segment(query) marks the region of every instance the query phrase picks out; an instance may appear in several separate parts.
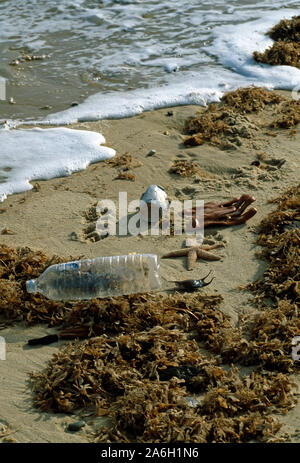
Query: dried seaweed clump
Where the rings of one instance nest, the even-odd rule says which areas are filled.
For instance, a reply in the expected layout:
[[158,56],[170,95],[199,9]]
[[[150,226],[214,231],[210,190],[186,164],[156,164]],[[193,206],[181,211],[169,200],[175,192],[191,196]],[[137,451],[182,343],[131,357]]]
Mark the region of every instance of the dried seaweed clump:
[[277,41],[281,40],[291,42],[296,42],[300,43],[300,16],[294,16],[289,20],[285,20],[287,19],[282,20],[271,29],[268,34],[273,40]]
[[120,180],[135,181],[135,175],[128,172],[119,172],[119,174],[113,179],[116,180]]
[[296,126],[300,121],[300,100],[287,100],[278,107],[275,118],[272,122],[271,126],[277,128],[292,128]]
[[[210,381],[213,382],[213,373],[210,367],[215,364],[200,355],[197,343],[187,339],[186,334],[178,330],[170,330],[157,326],[148,331],[136,333],[131,335],[121,335],[110,339],[105,335],[80,343],[71,344],[61,349],[59,353],[55,355],[44,373],[32,376],[36,379],[35,384],[36,402],[41,409],[67,412],[88,405],[101,403],[101,407],[108,407],[112,400],[124,393],[126,385],[130,380],[138,380],[145,377],[154,380],[158,379],[162,373],[169,379],[174,375],[166,370],[171,366],[175,367],[182,364],[189,365],[193,375],[200,374],[198,390],[206,388]],[[217,375],[223,372],[215,365]],[[85,385],[83,394],[79,385]],[[61,401],[61,397],[69,399]]]
[[222,105],[230,108],[241,113],[249,113],[261,110],[267,105],[280,103],[282,101],[282,97],[274,92],[265,89],[261,87],[247,87],[245,88],[240,88],[234,91],[226,93],[221,99]]
[[[116,401],[111,408],[112,412],[113,426],[109,429],[102,429],[97,439],[98,442],[116,441],[121,442],[131,442],[133,435],[136,442],[194,442],[200,443],[223,442],[245,442],[254,438],[264,441],[273,436],[280,428],[280,424],[273,418],[268,415],[268,407],[272,404],[274,408],[283,403],[280,394],[273,393],[277,383],[281,383],[279,389],[288,391],[291,386],[286,384],[286,378],[263,378],[258,375],[247,376],[240,380],[237,371],[231,370],[225,377],[225,381],[219,381],[217,386],[207,392],[198,407],[191,407],[178,381],[172,380],[168,383],[151,382],[147,380],[140,381],[133,387],[127,386],[124,396]],[[293,406],[293,400],[285,402],[288,408]],[[261,387],[254,387],[255,382],[261,382]],[[249,411],[254,409],[258,411]]]
[[37,277],[49,266],[56,263],[63,262],[63,259],[57,256],[50,258],[40,251],[34,251],[28,248],[20,248],[16,249],[10,248],[5,245],[0,245],[0,314],[7,320],[24,320],[29,324],[46,321],[51,325],[62,318],[65,311],[64,305],[47,299],[38,295],[31,295],[27,293],[25,285],[26,280]]
[[258,243],[265,247],[262,256],[269,262],[268,267],[265,272],[262,279],[252,285],[253,289],[265,297],[269,297],[273,300],[281,299],[285,299],[293,303],[299,303],[300,257],[300,184],[286,191],[282,197],[272,201],[279,203],[278,209],[270,213],[267,218],[262,221],[260,225],[260,235]]
[[258,241],[264,248],[262,255],[268,262],[268,266],[264,273],[262,278],[249,286],[257,294],[257,299],[262,306],[266,297],[274,303],[272,308],[266,308],[258,317],[258,321],[252,335],[257,338],[264,336],[266,340],[273,339],[277,346],[273,353],[278,359],[283,358],[288,368],[288,360],[290,360],[290,369],[297,366],[297,362],[291,362],[291,345],[293,337],[300,334],[299,304],[300,300],[299,282],[300,278],[300,184],[287,190],[282,197],[272,201],[279,204],[278,209],[270,214],[260,223],[260,236]]
[[195,162],[183,160],[175,160],[172,166],[168,172],[176,174],[182,177],[187,177],[194,176],[207,178],[211,178],[211,175],[205,172],[201,171]]
[[91,327],[91,335],[98,335],[106,333],[111,335],[125,333],[142,331],[159,325],[164,327],[175,326],[185,331],[190,331],[192,324],[191,314],[199,310],[210,309],[216,308],[222,300],[222,296],[209,296],[197,294],[177,294],[168,296],[156,294],[140,294],[128,296],[122,296],[113,298],[95,299],[76,303],[62,321],[63,326],[69,327],[74,326],[87,326]]
[[286,65],[293,66],[299,68],[300,66],[300,45],[297,43],[293,43],[280,41],[275,43],[270,47],[261,53],[256,51],[253,54],[254,59],[258,62],[273,65]]
[[[274,435],[281,426],[268,415],[276,410],[280,412],[286,411],[294,406],[293,384],[284,375],[271,373],[246,375],[241,378],[237,369],[225,370],[216,365],[215,360],[206,358],[200,354],[198,344],[179,331],[156,327],[149,331],[137,333],[133,336],[123,335],[113,339],[103,336],[81,343],[77,342],[61,349],[52,359],[44,372],[32,375],[37,406],[44,410],[71,412],[78,408],[92,406],[96,408],[98,415],[109,415],[112,421],[111,428],[102,429],[97,438],[98,441],[139,442],[242,442],[254,438],[265,440]],[[196,405],[190,403],[187,389],[205,394]],[[190,373],[189,382],[178,373],[185,367]]]
[[115,180],[120,180],[135,181],[135,175],[129,172],[127,172],[131,169],[139,167],[143,165],[143,163],[134,159],[134,157],[128,153],[126,153],[123,155],[116,156],[104,162],[106,163],[106,164],[111,166],[112,167],[119,168],[119,172],[117,176],[113,179]]
[[127,153],[126,154],[117,156],[116,156],[104,162],[112,167],[118,167],[122,168],[123,171],[126,171],[130,169],[138,167],[144,165],[139,161],[138,161],[131,155]]
[[300,16],[295,16],[289,20],[282,20],[269,31],[268,34],[275,42],[272,46],[267,49],[262,53],[255,51],[253,54],[254,59],[258,62],[274,65],[288,65],[300,68]]
[[267,309],[257,313],[244,323],[240,329],[233,327],[228,318],[220,310],[212,311],[207,309],[203,315],[197,314],[199,319],[196,329],[197,329],[199,340],[204,341],[206,347],[225,363],[238,363],[242,365],[258,365],[272,371],[289,372],[293,371],[296,365],[291,356],[291,341],[294,336],[300,333],[300,323],[296,307],[288,301],[280,301],[275,309]]
[[240,114],[225,106],[219,106],[216,104],[211,104],[204,111],[200,112],[194,117],[187,121],[185,129],[185,132],[191,136],[187,137],[183,143],[187,146],[194,146],[198,144],[203,144],[203,140],[213,145],[217,145],[224,149],[229,148],[235,148],[242,144],[241,138],[251,138],[255,130],[257,130],[256,126],[249,121],[247,117]]
[[94,204],[94,205],[90,207],[85,211],[84,211],[82,215],[84,219],[85,222],[96,222],[98,219],[100,215],[97,210],[97,204]]

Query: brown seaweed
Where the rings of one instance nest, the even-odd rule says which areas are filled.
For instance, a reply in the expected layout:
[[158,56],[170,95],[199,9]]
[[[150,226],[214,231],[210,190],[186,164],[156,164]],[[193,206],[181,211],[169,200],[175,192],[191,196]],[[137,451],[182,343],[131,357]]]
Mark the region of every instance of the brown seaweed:
[[258,62],[274,65],[288,65],[300,68],[300,16],[294,16],[289,20],[283,19],[271,29],[267,34],[276,42],[262,53],[255,51],[253,54],[254,59]]
[[232,92],[226,93],[222,98],[220,104],[211,104],[205,109],[200,111],[186,122],[185,131],[189,136],[185,139],[184,144],[187,146],[192,146],[201,145],[205,142],[219,146],[224,149],[242,144],[241,139],[246,138],[252,138],[257,130],[257,126],[247,118],[249,117],[244,114],[262,110],[268,105],[279,104],[283,98],[274,92],[268,91],[260,87],[247,87],[245,88],[240,88]]
[[293,66],[299,68],[300,66],[300,44],[296,43],[286,42],[280,41],[275,43],[270,47],[261,53],[256,51],[252,54],[254,58],[257,62],[272,65],[286,65]]
[[[243,139],[253,139],[260,126],[250,120],[247,114],[260,111],[267,111],[270,106],[275,109],[273,121],[268,124],[271,129],[275,128],[284,129],[293,129],[300,121],[300,102],[280,95],[273,91],[269,91],[261,87],[246,87],[224,94],[219,104],[213,103],[208,105],[206,109],[201,110],[196,113],[194,117],[189,118],[186,122],[184,132],[188,135],[183,142],[187,146],[194,146],[201,145],[206,142],[217,146],[222,149],[235,149],[243,144]],[[273,131],[267,131],[264,135],[277,136]]]
[[[254,373],[240,377],[238,369],[225,370],[217,365],[215,360],[203,357],[196,342],[189,339],[182,333],[157,327],[147,332],[142,332],[132,337],[124,334],[112,340],[104,336],[80,343],[71,344],[54,355],[45,372],[33,375],[36,403],[41,409],[71,412],[76,409],[93,405],[102,414],[106,409],[112,421],[111,427],[96,433],[96,441],[141,442],[241,442],[254,438],[264,440],[268,438],[263,425],[268,422],[273,424],[268,436],[272,435],[281,427],[270,415],[271,411],[287,411],[295,405],[294,384],[283,374],[261,373]],[[155,378],[155,372],[171,365],[176,366],[187,363],[198,368],[198,373],[190,379],[190,389],[204,394],[197,407],[190,407],[184,379],[175,377],[165,382]],[[237,427],[237,421],[248,423],[246,427]]]
[[172,166],[169,171],[171,173],[178,175],[182,177],[187,177],[194,176],[206,178],[212,178],[212,176],[206,172],[201,171],[196,163],[191,161],[183,160],[175,160]]
[[277,41],[281,40],[284,41],[295,42],[300,43],[300,16],[294,16],[289,20],[283,19],[279,23],[272,27],[268,34],[273,40]]
[[271,105],[279,103],[282,101],[282,97],[274,92],[265,89],[261,87],[247,87],[243,88],[239,88],[236,90],[231,92],[227,92],[221,99],[222,105],[230,108],[238,112],[245,113],[257,112],[265,108],[266,105]]
[[105,161],[105,165],[106,164],[112,167],[118,167],[122,169],[124,171],[144,165],[141,162],[136,160],[133,156],[128,153],[123,154],[125,155],[114,156],[114,157],[110,159]]
[[275,117],[271,124],[271,127],[279,128],[288,129],[295,127],[300,121],[300,100],[288,100],[281,104],[278,108],[275,114]]

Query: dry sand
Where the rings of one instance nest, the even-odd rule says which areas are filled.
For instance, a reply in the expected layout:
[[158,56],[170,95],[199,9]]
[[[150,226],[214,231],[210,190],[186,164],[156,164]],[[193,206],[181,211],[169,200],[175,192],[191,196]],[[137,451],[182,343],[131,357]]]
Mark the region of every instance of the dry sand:
[[[212,268],[215,278],[214,282],[204,290],[206,294],[220,293],[224,298],[221,308],[237,322],[240,314],[248,310],[255,310],[249,301],[250,293],[240,291],[239,287],[257,279],[263,274],[266,264],[255,256],[260,247],[256,243],[255,227],[274,207],[268,201],[299,181],[299,162],[300,130],[292,137],[287,130],[276,130],[277,136],[265,135],[266,129],[257,130],[253,139],[243,139],[241,146],[236,149],[222,150],[207,143],[201,146],[188,148],[183,145],[182,128],[187,117],[194,115],[199,108],[195,106],[184,106],[149,112],[127,119],[75,124],[73,128],[97,131],[105,136],[107,144],[115,149],[118,155],[128,153],[144,165],[130,170],[136,181],[114,180],[119,170],[101,162],[90,166],[85,170],[69,177],[37,182],[40,187],[25,193],[11,196],[0,206],[6,210],[0,215],[0,232],[7,228],[12,234],[1,234],[0,242],[13,247],[24,246],[43,250],[52,255],[92,257],[123,254],[134,252],[153,252],[160,256],[169,251],[181,248],[185,236],[110,237],[94,242],[87,236],[92,227],[85,214],[101,199],[111,199],[117,201],[119,191],[127,191],[128,201],[139,198],[149,184],[163,185],[171,199],[199,199],[221,201],[246,193],[255,195],[258,212],[246,225],[217,229],[206,229],[206,236],[212,235],[226,244],[220,251],[223,260],[216,262],[198,262],[193,271],[187,272],[183,258],[161,260],[161,274],[168,280],[202,277]],[[31,349],[25,346],[29,338],[54,332],[45,326],[27,328],[19,325],[0,331],[7,341],[7,361],[0,361],[0,422],[14,433],[2,438],[20,442],[88,442],[93,423],[78,433],[65,432],[67,424],[77,419],[73,416],[40,413],[32,405],[30,389],[26,383],[29,371],[40,371],[58,348],[58,344]],[[191,160],[197,162],[201,170],[207,172],[212,178],[182,178],[168,172],[174,160]],[[284,429],[290,436],[289,440],[299,441],[300,431],[299,404],[283,419],[286,424]],[[280,169],[268,170],[249,165],[257,158],[258,153],[265,153],[268,158],[285,159],[286,163]],[[261,117],[259,113],[248,117],[255,122]],[[146,156],[150,149],[156,150],[156,155]],[[168,111],[172,111],[174,115],[168,116]],[[99,424],[103,418],[96,418]]]

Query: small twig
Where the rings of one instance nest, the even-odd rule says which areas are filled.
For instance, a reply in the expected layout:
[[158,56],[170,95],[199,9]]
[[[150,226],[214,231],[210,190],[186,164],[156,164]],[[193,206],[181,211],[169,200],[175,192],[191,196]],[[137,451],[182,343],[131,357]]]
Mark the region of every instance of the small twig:
[[199,320],[199,317],[197,316],[192,312],[186,309],[174,308],[167,308],[163,309],[166,311],[168,310],[172,310],[179,311],[190,314],[192,316],[197,320]]

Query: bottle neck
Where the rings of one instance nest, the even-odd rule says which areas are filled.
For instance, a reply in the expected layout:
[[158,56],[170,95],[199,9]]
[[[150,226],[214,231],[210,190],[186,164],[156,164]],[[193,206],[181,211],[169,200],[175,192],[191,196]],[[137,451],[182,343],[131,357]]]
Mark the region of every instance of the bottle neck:
[[32,294],[36,292],[36,281],[35,279],[31,279],[31,280],[26,281],[26,288],[28,293],[32,293]]

